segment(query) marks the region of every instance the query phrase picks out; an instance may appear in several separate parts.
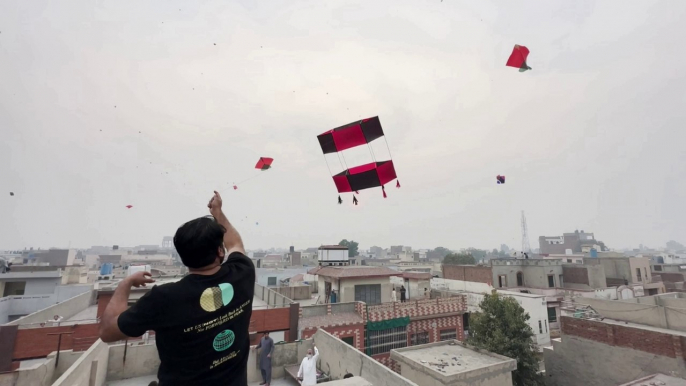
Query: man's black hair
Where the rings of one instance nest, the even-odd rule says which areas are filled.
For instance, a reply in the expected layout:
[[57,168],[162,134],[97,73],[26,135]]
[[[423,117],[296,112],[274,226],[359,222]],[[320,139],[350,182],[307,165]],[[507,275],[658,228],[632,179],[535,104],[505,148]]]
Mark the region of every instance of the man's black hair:
[[350,373],[346,373],[343,378],[346,379],[354,377],[354,375]]
[[179,227],[173,239],[175,247],[184,265],[190,268],[201,268],[212,264],[218,256],[218,248],[223,247],[223,237],[226,230],[223,226],[217,223],[213,217],[202,217],[190,221]]

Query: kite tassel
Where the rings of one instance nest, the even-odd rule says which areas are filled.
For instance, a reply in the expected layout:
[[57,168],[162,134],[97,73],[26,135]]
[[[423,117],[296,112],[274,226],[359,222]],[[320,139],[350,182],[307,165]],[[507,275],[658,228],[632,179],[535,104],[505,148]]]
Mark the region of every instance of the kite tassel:
[[353,203],[354,205],[358,205],[358,201],[354,195],[353,197]]
[[401,186],[399,182],[399,180],[397,180],[396,183],[396,188],[400,188]]
[[338,203],[339,205],[342,204],[343,201],[342,200],[339,194],[338,199]]
[[387,198],[387,195],[385,191],[385,187],[383,185],[382,187],[383,197],[386,198]]

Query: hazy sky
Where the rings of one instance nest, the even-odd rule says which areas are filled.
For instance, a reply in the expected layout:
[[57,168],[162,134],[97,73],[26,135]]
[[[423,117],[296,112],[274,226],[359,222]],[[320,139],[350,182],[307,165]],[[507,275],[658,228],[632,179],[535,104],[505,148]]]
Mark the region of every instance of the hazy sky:
[[[156,244],[187,220],[204,214],[213,189],[222,191],[226,208],[249,248],[295,245],[298,249],[353,238],[363,246],[401,244],[417,247],[520,247],[520,210],[526,211],[532,248],[538,246],[538,235],[556,235],[576,229],[592,231],[610,247],[662,245],[670,238],[686,242],[686,138],[685,1],[558,1],[352,0],[136,1],[51,1],[1,0],[0,11],[0,248]],[[380,188],[361,191],[359,206],[353,206],[350,194],[343,195],[344,205],[336,205],[338,196],[315,136],[331,128],[377,114],[381,119],[402,187],[389,186],[384,200]],[[521,73],[504,65],[515,43],[529,47],[531,72]],[[273,169],[233,190],[231,184],[261,173],[252,168],[260,155],[275,157]],[[366,147],[346,158],[348,166],[372,161]],[[373,145],[378,159],[388,153],[382,140]],[[328,158],[334,174],[342,169],[337,158]],[[496,185],[496,174],[507,175],[506,185]]]

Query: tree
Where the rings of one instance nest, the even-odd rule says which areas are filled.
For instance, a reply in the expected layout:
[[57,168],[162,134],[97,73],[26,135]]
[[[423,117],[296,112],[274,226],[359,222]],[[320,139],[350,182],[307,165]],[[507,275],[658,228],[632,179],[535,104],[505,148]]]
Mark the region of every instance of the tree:
[[467,343],[497,354],[503,355],[517,360],[517,369],[513,373],[513,385],[518,386],[545,386],[544,378],[538,373],[539,365],[533,340],[534,334],[527,322],[530,318],[516,300],[510,297],[501,297],[497,293],[490,295],[486,295],[480,305],[481,312],[471,314],[470,321],[470,333]]
[[346,239],[344,239],[339,242],[339,245],[348,247],[349,255],[349,257],[353,257],[357,256],[358,252],[358,243],[354,241],[349,241]]
[[680,243],[674,240],[671,240],[666,243],[666,247],[671,250],[678,251],[680,251],[686,249],[686,247]]
[[446,256],[443,261],[443,264],[464,265],[472,265],[476,263],[475,259],[472,255],[468,254],[462,254],[464,253],[459,254],[451,253]]
[[427,257],[429,258],[433,258],[444,259],[447,255],[451,253],[452,252],[448,249],[443,247],[438,247],[428,252]]

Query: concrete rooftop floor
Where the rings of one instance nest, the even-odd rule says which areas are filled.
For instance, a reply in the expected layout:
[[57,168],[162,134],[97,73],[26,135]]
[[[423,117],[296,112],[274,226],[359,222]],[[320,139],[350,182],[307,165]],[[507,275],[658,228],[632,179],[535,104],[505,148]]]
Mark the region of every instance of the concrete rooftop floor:
[[[398,353],[409,359],[433,370],[448,375],[453,375],[485,366],[504,362],[502,359],[483,354],[459,345],[442,345],[430,347],[420,348],[413,350],[404,350]],[[437,366],[441,363],[445,363],[448,366]],[[437,370],[442,369],[442,371]]]
[[[156,375],[151,375],[149,376],[137,377],[124,380],[106,382],[106,386],[146,386],[152,381],[157,379]],[[299,386],[299,384],[290,378],[283,378],[279,379],[273,379],[270,386]],[[248,386],[259,386],[259,382],[255,382],[253,383],[249,383]]]

